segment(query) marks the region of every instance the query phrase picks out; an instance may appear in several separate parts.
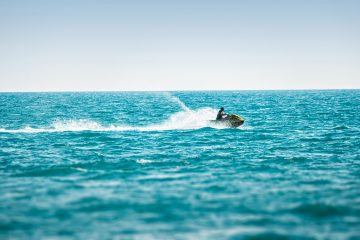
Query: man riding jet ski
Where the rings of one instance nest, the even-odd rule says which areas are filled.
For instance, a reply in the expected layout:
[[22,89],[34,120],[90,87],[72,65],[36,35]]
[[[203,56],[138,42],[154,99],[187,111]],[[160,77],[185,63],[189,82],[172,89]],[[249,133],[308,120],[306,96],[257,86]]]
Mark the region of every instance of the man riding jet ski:
[[246,120],[241,117],[234,114],[226,114],[223,107],[222,106],[217,115],[216,120],[215,120],[210,121],[213,122],[217,124],[224,124],[229,126],[230,127],[235,128],[241,126],[244,122]]

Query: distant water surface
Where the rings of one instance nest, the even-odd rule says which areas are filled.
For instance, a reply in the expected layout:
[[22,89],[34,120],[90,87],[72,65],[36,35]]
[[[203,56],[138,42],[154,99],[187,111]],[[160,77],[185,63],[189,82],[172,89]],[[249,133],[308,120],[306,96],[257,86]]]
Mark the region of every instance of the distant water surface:
[[[110,92],[88,93],[0,93],[0,239],[360,239],[360,90],[339,90],[335,91],[236,91],[202,92]],[[213,119],[222,105],[226,112],[239,114],[247,120],[238,130],[212,125],[208,120]]]

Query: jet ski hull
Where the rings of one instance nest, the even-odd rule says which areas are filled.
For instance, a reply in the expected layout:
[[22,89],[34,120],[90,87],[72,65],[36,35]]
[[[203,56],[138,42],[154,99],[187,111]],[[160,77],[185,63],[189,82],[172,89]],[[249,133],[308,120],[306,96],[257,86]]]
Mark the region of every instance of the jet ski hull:
[[211,120],[212,123],[221,125],[225,125],[232,128],[236,128],[242,125],[245,121],[245,119],[237,115],[233,114],[228,114],[224,119],[220,120]]

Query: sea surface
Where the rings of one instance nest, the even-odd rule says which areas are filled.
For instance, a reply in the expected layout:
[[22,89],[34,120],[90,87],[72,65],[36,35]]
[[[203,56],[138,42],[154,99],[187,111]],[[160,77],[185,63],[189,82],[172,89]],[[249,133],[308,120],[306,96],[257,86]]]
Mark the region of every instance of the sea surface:
[[[234,91],[168,92],[24,93],[0,93],[0,239],[232,239],[360,239],[360,90],[315,91]],[[245,125],[235,129],[209,123],[223,105],[225,112],[238,114],[246,119]]]

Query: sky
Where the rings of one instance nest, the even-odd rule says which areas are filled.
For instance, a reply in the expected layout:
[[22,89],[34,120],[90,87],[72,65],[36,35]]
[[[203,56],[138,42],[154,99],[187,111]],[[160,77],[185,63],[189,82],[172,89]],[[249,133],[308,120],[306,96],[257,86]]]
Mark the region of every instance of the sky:
[[251,90],[276,89],[360,89],[360,0],[301,0],[295,1],[281,0],[201,0],[133,0],[129,1],[113,0],[94,1],[90,0],[60,0],[56,1],[14,0],[0,0],[0,91],[133,91],[204,90]]

